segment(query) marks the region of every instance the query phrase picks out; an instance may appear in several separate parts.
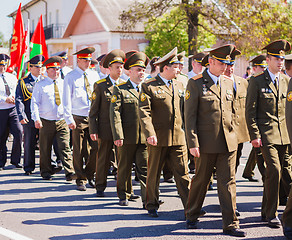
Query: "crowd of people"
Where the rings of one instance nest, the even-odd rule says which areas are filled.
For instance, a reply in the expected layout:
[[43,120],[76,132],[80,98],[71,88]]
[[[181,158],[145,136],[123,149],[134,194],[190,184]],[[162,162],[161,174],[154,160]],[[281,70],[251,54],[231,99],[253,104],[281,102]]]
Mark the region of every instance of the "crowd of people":
[[[76,181],[77,190],[86,191],[88,186],[96,188],[96,197],[104,197],[110,168],[116,175],[117,194],[120,206],[128,206],[129,202],[140,197],[134,194],[132,186],[132,170],[134,164],[136,179],[140,182],[143,207],[151,217],[159,217],[158,210],[163,201],[159,197],[159,185],[162,171],[165,181],[175,182],[184,210],[187,228],[194,229],[198,228],[198,219],[206,213],[202,208],[207,189],[213,189],[213,176],[216,176],[219,200],[222,213],[224,234],[243,238],[247,234],[239,228],[238,211],[236,205],[236,185],[235,176],[240,160],[244,143],[250,141],[253,147],[242,176],[250,181],[258,181],[254,176],[254,169],[257,163],[264,185],[261,218],[270,228],[279,228],[281,224],[277,211],[279,203],[287,205],[282,218],[283,231],[287,238],[292,239],[292,184],[290,135],[292,139],[292,126],[288,119],[292,113],[292,85],[289,81],[292,75],[292,55],[285,55],[291,48],[290,43],[285,40],[276,40],[265,47],[266,54],[257,56],[250,61],[253,74],[245,79],[234,74],[234,65],[236,57],[242,53],[233,44],[227,44],[189,57],[192,62],[192,70],[186,76],[182,71],[185,52],[177,53],[177,47],[162,57],[156,57],[151,60],[143,52],[133,51],[125,53],[119,48],[100,56],[96,60],[92,59],[93,47],[87,47],[73,54],[77,56],[77,65],[73,70],[68,67],[68,57],[66,52],[60,52],[45,60],[42,55],[35,56],[28,61],[28,75],[18,81],[13,74],[5,72],[10,58],[5,54],[0,54],[0,111],[1,115],[0,128],[0,170],[4,170],[7,159],[7,149],[6,144],[9,133],[13,134],[13,143],[10,162],[17,168],[23,168],[26,175],[35,174],[35,150],[39,145],[40,155],[40,175],[45,180],[52,180],[53,175],[63,169],[67,181]],[[23,167],[20,163],[23,138],[24,156]],[[149,62],[151,70],[149,75],[144,72]],[[52,147],[55,151],[56,159],[52,159]],[[196,173],[190,180],[189,172]],[[99,66],[99,72],[95,70],[95,66]]]

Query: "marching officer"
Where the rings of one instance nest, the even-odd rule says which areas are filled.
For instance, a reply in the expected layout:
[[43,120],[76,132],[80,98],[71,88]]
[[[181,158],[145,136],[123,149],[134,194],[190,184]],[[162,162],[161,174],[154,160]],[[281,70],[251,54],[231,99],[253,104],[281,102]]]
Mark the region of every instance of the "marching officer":
[[203,58],[204,58],[206,54],[202,52],[201,52],[194,55],[189,56],[189,58],[192,62],[192,70],[188,72],[188,77],[189,79],[195,77],[197,75],[202,73],[204,69],[204,67],[201,63]]
[[11,164],[18,168],[22,168],[21,163],[20,165],[21,155],[22,131],[22,127],[19,121],[15,105],[15,92],[17,84],[17,78],[13,74],[6,72],[8,62],[10,58],[7,54],[0,54],[0,113],[1,117],[0,126],[0,170],[3,170],[7,160],[7,151],[6,142],[10,131],[13,136],[13,143],[11,155]]
[[73,70],[69,67],[68,66],[68,55],[66,51],[62,51],[54,54],[52,55],[54,56],[58,56],[62,58],[62,61],[60,65],[61,69],[60,67],[60,76],[63,80],[67,74]]
[[94,91],[92,94],[92,103],[90,108],[89,119],[89,126],[90,136],[93,141],[98,141],[98,157],[96,165],[96,197],[103,197],[104,193],[107,183],[107,177],[110,167],[111,161],[113,157],[113,150],[114,146],[112,133],[110,124],[109,113],[110,104],[114,86],[116,82],[120,81],[120,77],[122,74],[125,57],[125,53],[119,49],[115,49],[106,55],[103,61],[103,67],[109,69],[110,74],[106,78],[96,82],[94,85]]
[[185,101],[185,112],[186,134],[189,149],[192,155],[197,158],[196,165],[196,174],[192,181],[191,187],[188,199],[188,208],[186,212],[187,224],[187,228],[197,228],[197,224],[210,179],[215,166],[216,167],[218,191],[223,221],[223,231],[225,234],[239,237],[244,237],[246,233],[239,229],[239,222],[236,216],[236,192],[235,171],[237,143],[237,138],[233,123],[233,102],[234,98],[233,81],[229,78],[223,75],[228,63],[231,60],[230,55],[236,46],[232,45],[224,45],[224,46],[211,50],[209,54],[209,69],[207,69],[201,74],[189,80],[186,92]]
[[[265,168],[264,161],[260,148],[255,148],[253,147],[248,158],[245,168],[243,172],[242,177],[247,179],[252,182],[258,182],[258,180],[254,178],[254,171],[253,171],[257,163],[260,172],[262,176],[262,180],[264,181],[265,175]],[[256,75],[264,71],[267,66],[266,57],[265,55],[259,55],[255,57],[249,62],[252,64],[252,69],[253,75]],[[247,80],[250,81],[249,77]]]
[[32,92],[35,85],[38,81],[42,79],[41,74],[41,69],[43,65],[43,62],[45,59],[43,55],[36,55],[28,61],[29,65],[29,71],[30,71],[29,75],[19,80],[16,90],[16,96],[15,100],[18,117],[23,128],[24,136],[24,167],[25,175],[30,175],[35,169],[35,147],[37,143],[37,136],[39,132],[37,128],[36,129],[34,123],[31,117],[31,108],[30,108]]
[[139,113],[141,125],[148,144],[148,153],[149,155],[148,162],[146,192],[146,208],[150,217],[158,217],[157,211],[159,207],[159,186],[161,171],[166,161],[169,161],[175,180],[179,194],[185,210],[188,196],[190,180],[188,174],[188,163],[187,150],[183,125],[183,116],[182,109],[184,93],[184,88],[181,82],[177,82],[176,78],[179,73],[179,62],[177,56],[177,48],[174,49],[156,62],[160,69],[160,73],[154,78],[149,79],[142,83],[139,102]]
[[117,191],[120,205],[124,206],[128,206],[128,200],[132,200],[133,194],[131,174],[132,170],[132,164],[135,163],[135,167],[141,188],[141,194],[143,205],[146,205],[146,187],[147,165],[147,157],[148,157],[145,137],[141,129],[138,112],[139,112],[139,88],[141,83],[144,79],[145,69],[149,61],[148,57],[142,52],[137,52],[130,56],[126,61],[124,67],[128,71],[130,78],[127,82],[116,86],[114,88],[110,106],[110,120],[114,143],[118,148],[118,163],[117,186]]
[[[288,74],[290,78],[290,79],[287,91],[286,112],[286,120],[287,128],[290,140],[290,144],[291,144],[292,134],[292,124],[291,120],[292,114],[292,83],[291,79],[292,75],[292,54],[285,56],[285,64],[286,74]],[[290,193],[289,195],[287,204],[282,217],[282,222],[284,235],[289,239],[292,239],[292,188],[290,188]]]
[[76,183],[78,191],[86,191],[86,184],[87,180],[91,187],[95,187],[94,182],[94,177],[97,154],[97,143],[92,141],[91,141],[89,133],[89,118],[88,118],[90,109],[93,86],[95,82],[99,80],[99,75],[95,72],[89,69],[90,62],[92,58],[92,54],[95,50],[92,46],[81,50],[73,54],[77,56],[77,66],[74,70],[67,74],[64,80],[64,91],[63,95],[64,109],[64,117],[70,129],[72,129],[73,153],[73,160],[74,168],[77,176]]
[[266,174],[264,184],[264,188],[262,208],[262,219],[268,222],[269,227],[279,228],[281,224],[278,215],[277,210],[279,203],[279,192],[282,167],[285,161],[290,161],[290,157],[285,159],[285,154],[287,153],[290,142],[285,119],[285,110],[288,83],[289,77],[281,73],[284,64],[285,52],[290,50],[290,43],[285,40],[277,40],[262,48],[267,50],[267,56],[266,60],[269,67],[263,72],[250,78],[250,82],[248,87],[246,105],[246,118],[252,145],[257,148],[260,147],[266,164]]
[[230,55],[231,59],[226,68],[224,75],[225,75],[233,80],[234,100],[233,104],[234,118],[234,125],[237,137],[238,146],[237,150],[236,165],[236,172],[240,162],[240,158],[242,154],[243,143],[249,141],[249,135],[246,123],[245,116],[245,104],[248,84],[247,80],[234,74],[234,70],[235,58],[236,56],[242,54],[238,49],[234,49]]
[[36,83],[31,98],[31,116],[34,121],[35,126],[39,131],[40,159],[40,169],[41,175],[44,180],[52,180],[52,176],[54,173],[51,163],[51,150],[54,138],[56,138],[61,159],[64,168],[67,181],[71,181],[77,178],[74,172],[70,146],[69,145],[69,130],[63,116],[63,106],[61,97],[63,89],[63,81],[60,77],[59,79],[61,58],[57,56],[53,56],[44,62],[47,70],[47,77]]

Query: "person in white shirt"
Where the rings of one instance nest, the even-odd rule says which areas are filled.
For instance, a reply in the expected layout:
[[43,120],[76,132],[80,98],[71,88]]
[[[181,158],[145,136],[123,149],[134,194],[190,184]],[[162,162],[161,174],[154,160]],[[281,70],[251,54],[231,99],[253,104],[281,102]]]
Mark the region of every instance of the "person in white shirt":
[[43,62],[47,70],[47,76],[43,79],[35,84],[31,100],[31,115],[36,127],[39,131],[40,159],[40,169],[41,175],[44,180],[52,180],[52,175],[54,174],[53,167],[51,164],[51,150],[54,138],[57,138],[59,152],[64,168],[67,181],[71,181],[77,178],[74,172],[71,151],[69,144],[69,130],[63,116],[63,102],[61,98],[63,90],[63,80],[59,77],[60,73],[60,64],[62,60],[59,56],[54,56]]
[[76,183],[77,185],[77,190],[82,191],[86,191],[86,186],[87,180],[91,187],[95,187],[94,180],[94,176],[96,164],[98,142],[91,141],[89,134],[89,126],[88,119],[92,97],[93,87],[94,83],[100,79],[98,73],[89,69],[90,62],[92,59],[92,53],[96,50],[92,47],[88,47],[73,54],[77,56],[77,67],[66,76],[64,80],[64,90],[63,94],[64,110],[64,116],[67,124],[72,131],[73,143],[73,159],[74,167],[77,177]]
[[15,91],[17,83],[17,78],[12,74],[6,72],[8,62],[10,58],[7,54],[0,54],[0,113],[1,117],[0,126],[0,170],[3,170],[5,165],[7,161],[7,151],[6,142],[10,131],[13,136],[13,143],[10,162],[17,168],[23,168],[20,164],[21,154],[22,132],[22,127],[19,121],[16,110],[15,105]]

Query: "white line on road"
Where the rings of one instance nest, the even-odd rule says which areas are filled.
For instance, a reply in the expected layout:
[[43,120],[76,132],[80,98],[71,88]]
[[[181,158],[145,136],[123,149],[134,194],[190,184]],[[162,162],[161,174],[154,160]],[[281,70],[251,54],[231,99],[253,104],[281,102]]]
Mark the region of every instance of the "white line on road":
[[11,239],[12,240],[34,240],[30,238],[29,238],[14,232],[4,228],[0,227],[0,235],[5,236]]

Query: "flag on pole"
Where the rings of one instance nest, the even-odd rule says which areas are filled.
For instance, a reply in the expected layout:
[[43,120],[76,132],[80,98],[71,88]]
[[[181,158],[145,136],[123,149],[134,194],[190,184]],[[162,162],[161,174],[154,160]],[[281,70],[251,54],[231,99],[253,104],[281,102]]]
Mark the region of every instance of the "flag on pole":
[[44,56],[46,61],[49,58],[47,50],[47,46],[46,46],[44,30],[43,28],[42,15],[41,15],[39,19],[38,23],[31,39],[30,46],[31,50],[30,51],[30,59],[35,56],[40,54]]
[[14,28],[12,37],[10,53],[10,64],[9,68],[13,68],[18,67],[18,65],[21,59],[22,46],[24,34],[24,29],[23,20],[21,12],[21,3],[20,3],[15,20]]
[[29,59],[28,60],[29,54],[29,47],[28,49],[29,43],[29,21],[28,19],[27,27],[23,40],[22,47],[22,51],[21,55],[20,62],[18,65],[17,79],[20,79],[22,77],[22,73],[24,69],[24,65]]

